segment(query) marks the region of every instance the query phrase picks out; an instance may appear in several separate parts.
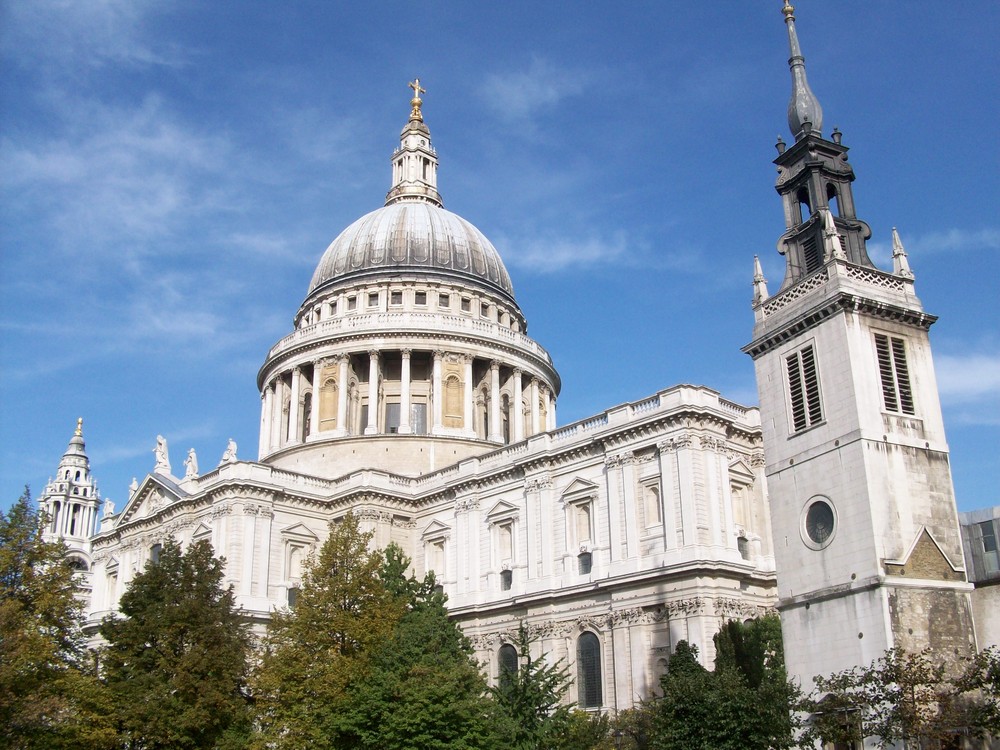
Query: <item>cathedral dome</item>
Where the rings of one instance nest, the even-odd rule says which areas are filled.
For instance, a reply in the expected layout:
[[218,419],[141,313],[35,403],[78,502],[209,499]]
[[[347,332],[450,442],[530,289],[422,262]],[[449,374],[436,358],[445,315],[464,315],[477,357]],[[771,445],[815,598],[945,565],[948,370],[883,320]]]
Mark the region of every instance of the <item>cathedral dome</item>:
[[430,201],[398,201],[365,215],[346,228],[331,244],[322,256],[310,283],[309,294],[335,284],[388,273],[430,272],[452,278],[461,283],[482,286],[512,298],[513,290],[509,275],[495,247],[473,224]]

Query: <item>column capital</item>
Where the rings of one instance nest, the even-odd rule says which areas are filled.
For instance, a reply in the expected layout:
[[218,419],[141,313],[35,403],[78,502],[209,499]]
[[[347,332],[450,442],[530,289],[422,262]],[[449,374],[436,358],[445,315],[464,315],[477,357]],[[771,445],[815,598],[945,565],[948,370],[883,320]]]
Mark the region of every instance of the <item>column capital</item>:
[[378,359],[380,355],[380,351],[378,350],[373,350],[375,349],[367,351],[371,359]]
[[521,368],[515,367],[512,370],[512,374],[516,377],[520,377],[523,375],[523,371]]
[[409,348],[404,348],[400,350],[402,358],[408,358],[412,355],[412,350]]
[[490,366],[491,370],[499,370],[499,369],[501,365],[500,361],[495,359],[490,361]]
[[439,362],[443,359],[446,354],[444,350],[437,349],[432,352],[434,362]]

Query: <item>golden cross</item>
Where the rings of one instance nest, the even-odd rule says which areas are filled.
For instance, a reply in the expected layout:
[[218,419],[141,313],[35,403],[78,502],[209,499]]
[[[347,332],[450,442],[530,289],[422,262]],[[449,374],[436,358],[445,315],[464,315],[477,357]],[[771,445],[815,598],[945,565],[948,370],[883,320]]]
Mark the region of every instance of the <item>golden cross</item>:
[[420,93],[426,93],[426,89],[421,87],[419,78],[417,78],[413,81],[408,84],[409,87],[414,90],[414,98],[419,99]]

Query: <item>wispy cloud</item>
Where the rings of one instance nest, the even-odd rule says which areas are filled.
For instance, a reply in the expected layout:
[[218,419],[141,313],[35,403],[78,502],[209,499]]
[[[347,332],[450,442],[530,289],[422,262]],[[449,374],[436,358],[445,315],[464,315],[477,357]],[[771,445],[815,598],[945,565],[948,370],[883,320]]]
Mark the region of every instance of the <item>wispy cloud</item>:
[[[980,229],[971,229],[955,228],[909,237],[904,231],[900,230],[901,239],[912,264],[919,266],[919,257],[940,253],[958,253],[992,251],[1000,250],[1000,229],[987,227]],[[891,241],[883,241],[869,242],[867,246],[872,259],[881,267],[891,267],[892,250]]]
[[531,127],[531,121],[539,115],[553,108],[564,99],[581,95],[594,77],[590,73],[558,66],[541,57],[534,56],[524,70],[489,75],[484,82],[481,92],[483,97],[501,118],[521,126]]
[[62,74],[79,75],[84,69],[108,64],[141,66],[156,65],[178,66],[184,64],[188,55],[178,46],[164,41],[163,35],[148,34],[151,18],[170,12],[171,3],[148,0],[95,0],[88,2],[76,2],[72,0],[35,0],[6,4],[5,11],[7,27],[0,48],[15,64],[36,66],[50,62],[57,63]]
[[966,355],[938,355],[935,359],[935,368],[937,373],[939,390],[943,401],[952,404],[976,402],[986,399],[995,399],[1000,406],[1000,353],[982,354],[978,352]]

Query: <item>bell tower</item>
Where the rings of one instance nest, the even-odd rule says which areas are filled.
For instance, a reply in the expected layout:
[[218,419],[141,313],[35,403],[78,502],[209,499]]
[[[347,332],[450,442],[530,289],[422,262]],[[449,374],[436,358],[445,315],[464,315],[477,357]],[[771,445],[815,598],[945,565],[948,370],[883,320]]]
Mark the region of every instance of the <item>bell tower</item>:
[[776,190],[784,203],[785,230],[776,247],[785,259],[785,275],[777,294],[770,296],[758,261],[754,266],[754,340],[743,349],[754,359],[762,416],[781,615],[788,669],[808,692],[814,676],[869,663],[896,645],[916,652],[929,647],[945,659],[976,648],[946,441],[928,334],[936,318],[923,310],[899,235],[893,230],[893,271],[876,269],[864,247],[872,230],[856,216],[852,186],[855,176],[839,131],[823,137],[822,109],[808,84],[791,5],[786,1],[783,9],[791,53],[792,95],[787,118],[794,142],[787,147],[779,137]]

